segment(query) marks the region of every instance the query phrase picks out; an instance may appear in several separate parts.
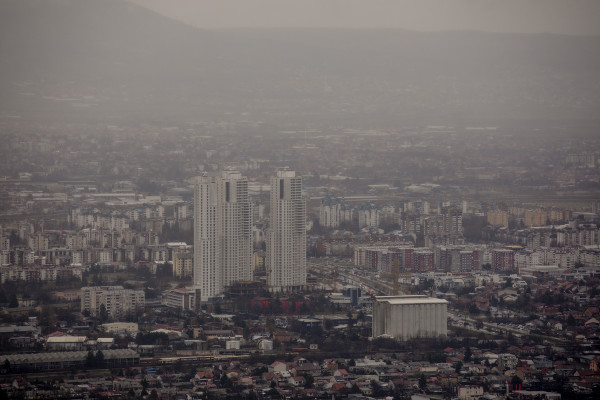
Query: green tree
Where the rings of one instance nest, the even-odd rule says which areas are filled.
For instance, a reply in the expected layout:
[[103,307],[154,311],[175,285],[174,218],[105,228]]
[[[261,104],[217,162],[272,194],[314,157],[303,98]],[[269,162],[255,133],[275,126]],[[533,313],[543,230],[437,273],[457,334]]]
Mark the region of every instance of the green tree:
[[100,350],[98,350],[95,356],[95,358],[96,366],[101,367],[103,367],[105,363],[105,360],[103,352]]
[[100,322],[103,323],[107,321],[108,319],[108,313],[104,304],[101,304],[100,308],[99,317]]
[[16,294],[13,293],[10,297],[9,304],[9,308],[16,308],[20,305],[19,304]]
[[312,388],[312,387],[314,383],[314,377],[310,374],[306,373],[302,375],[305,379],[305,387],[308,388]]
[[95,367],[96,358],[95,357],[92,351],[90,350],[87,355],[85,364],[86,366],[86,368],[91,368]]
[[470,362],[472,357],[472,353],[470,347],[467,347],[465,351],[464,357],[464,361],[466,362]]
[[479,310],[476,304],[474,303],[472,303],[469,307],[469,309],[468,310],[470,315],[477,315],[479,314]]
[[462,370],[463,364],[461,361],[457,361],[454,366],[455,366],[455,372],[460,374],[461,370]]
[[221,387],[226,388],[231,388],[233,385],[233,383],[229,377],[225,374],[224,373],[221,377],[220,382]]
[[425,374],[421,374],[421,376],[419,378],[418,384],[420,389],[423,390],[425,389],[427,385],[427,381],[424,375]]

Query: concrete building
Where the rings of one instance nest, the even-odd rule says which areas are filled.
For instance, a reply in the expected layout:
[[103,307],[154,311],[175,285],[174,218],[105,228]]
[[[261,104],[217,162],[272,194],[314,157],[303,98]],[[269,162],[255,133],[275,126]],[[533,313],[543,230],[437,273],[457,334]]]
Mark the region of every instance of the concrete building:
[[377,296],[373,301],[373,319],[372,336],[376,338],[384,335],[399,340],[404,341],[416,338],[434,338],[447,335],[447,300],[432,298],[420,295],[412,296]]
[[334,228],[339,226],[340,222],[341,202],[337,197],[327,196],[322,199],[320,205],[319,222],[320,226]]
[[358,218],[359,228],[368,227],[379,227],[381,220],[381,212],[377,206],[373,203],[367,203],[360,206],[358,212]]
[[251,208],[248,196],[248,180],[236,171],[223,171],[219,176],[200,176],[195,185],[194,208],[194,288],[200,289],[201,297],[200,301],[205,302],[222,294],[225,287],[235,282],[251,280],[252,274],[252,257]]
[[197,305],[196,301],[197,297],[197,291],[193,288],[177,288],[168,291],[164,294],[163,303],[168,307],[183,310],[190,310],[194,311],[197,309]]
[[458,389],[458,400],[473,400],[478,399],[482,397],[484,393],[483,387],[476,385],[471,385],[467,386],[460,386]]
[[515,271],[515,251],[508,249],[494,249],[491,251],[492,259],[492,269],[495,271]]
[[529,227],[532,226],[542,226],[547,225],[548,219],[548,214],[545,210],[539,209],[535,209],[533,210],[525,210],[524,217],[523,221],[525,226]]
[[173,276],[178,278],[193,277],[193,261],[194,259],[192,251],[184,250],[178,250],[173,252]]
[[417,272],[428,272],[434,270],[434,252],[427,248],[417,248],[413,250],[412,257],[412,271]]
[[87,336],[59,336],[55,337],[51,337],[47,338],[46,344],[46,348],[50,351],[79,351],[84,350],[87,340]]
[[[87,350],[81,351],[70,351],[50,352],[27,354],[19,353],[0,356],[0,362],[4,365],[8,360],[12,370],[25,372],[57,370],[76,370],[85,368],[88,354]],[[139,365],[140,357],[136,351],[129,349],[118,349],[114,350],[103,350],[104,360],[107,368],[120,368],[130,366]]]
[[104,332],[116,334],[123,334],[123,333],[131,335],[135,335],[139,332],[139,328],[138,323],[132,322],[116,322],[112,323],[106,323],[101,325],[101,327]]
[[299,289],[306,285],[306,214],[305,200],[302,196],[302,177],[296,176],[295,172],[286,169],[278,171],[276,176],[271,178],[270,209],[270,225],[268,233],[266,265],[267,273],[267,282],[269,290],[273,292],[287,292]]
[[502,226],[506,228],[508,228],[508,213],[504,211],[498,210],[494,210],[496,211],[488,211],[487,216],[487,220],[489,224],[497,226]]
[[87,311],[94,316],[99,315],[102,306],[103,304],[109,317],[116,318],[122,317],[129,312],[135,312],[136,310],[145,306],[145,292],[141,290],[125,289],[121,286],[98,286],[94,287],[83,287],[81,290],[81,312]]

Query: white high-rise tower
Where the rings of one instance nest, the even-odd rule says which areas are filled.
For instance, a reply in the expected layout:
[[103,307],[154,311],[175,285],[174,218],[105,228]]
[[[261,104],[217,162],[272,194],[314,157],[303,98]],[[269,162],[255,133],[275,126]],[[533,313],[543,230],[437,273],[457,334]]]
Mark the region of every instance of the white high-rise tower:
[[267,270],[267,282],[269,290],[273,292],[288,292],[299,289],[306,285],[306,220],[305,201],[301,193],[302,179],[296,176],[294,171],[286,170],[280,170],[275,177],[271,177],[270,208],[270,222],[268,234],[266,266]]
[[217,176],[205,176],[199,177],[195,186],[194,205],[194,287],[200,290],[200,299],[203,303],[223,293],[225,287],[237,281],[251,280],[252,252],[251,215],[250,203],[248,197],[248,183],[246,178],[236,171],[225,171]]

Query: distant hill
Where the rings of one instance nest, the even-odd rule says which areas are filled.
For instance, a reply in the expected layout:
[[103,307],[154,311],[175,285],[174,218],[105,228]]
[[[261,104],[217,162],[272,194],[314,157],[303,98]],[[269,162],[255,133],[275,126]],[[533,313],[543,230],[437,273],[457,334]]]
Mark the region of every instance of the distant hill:
[[516,119],[577,120],[598,119],[600,107],[600,38],[553,35],[501,34],[474,32],[425,33],[396,30],[279,29],[207,31],[185,25],[123,0],[5,0],[0,3],[0,116],[17,115],[34,118],[142,120],[152,118],[192,120],[230,118],[280,122],[308,122],[316,124],[340,124],[393,125],[408,121],[425,122]]

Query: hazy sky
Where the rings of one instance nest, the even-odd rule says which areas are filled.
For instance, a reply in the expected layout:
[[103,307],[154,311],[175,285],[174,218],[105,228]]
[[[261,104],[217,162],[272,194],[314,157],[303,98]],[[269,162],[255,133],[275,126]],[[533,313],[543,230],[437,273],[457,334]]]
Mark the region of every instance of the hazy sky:
[[167,0],[131,0],[169,16],[203,28],[278,27],[398,28],[427,31],[446,30],[480,30],[500,32],[542,32],[593,35],[600,35],[600,0]]

